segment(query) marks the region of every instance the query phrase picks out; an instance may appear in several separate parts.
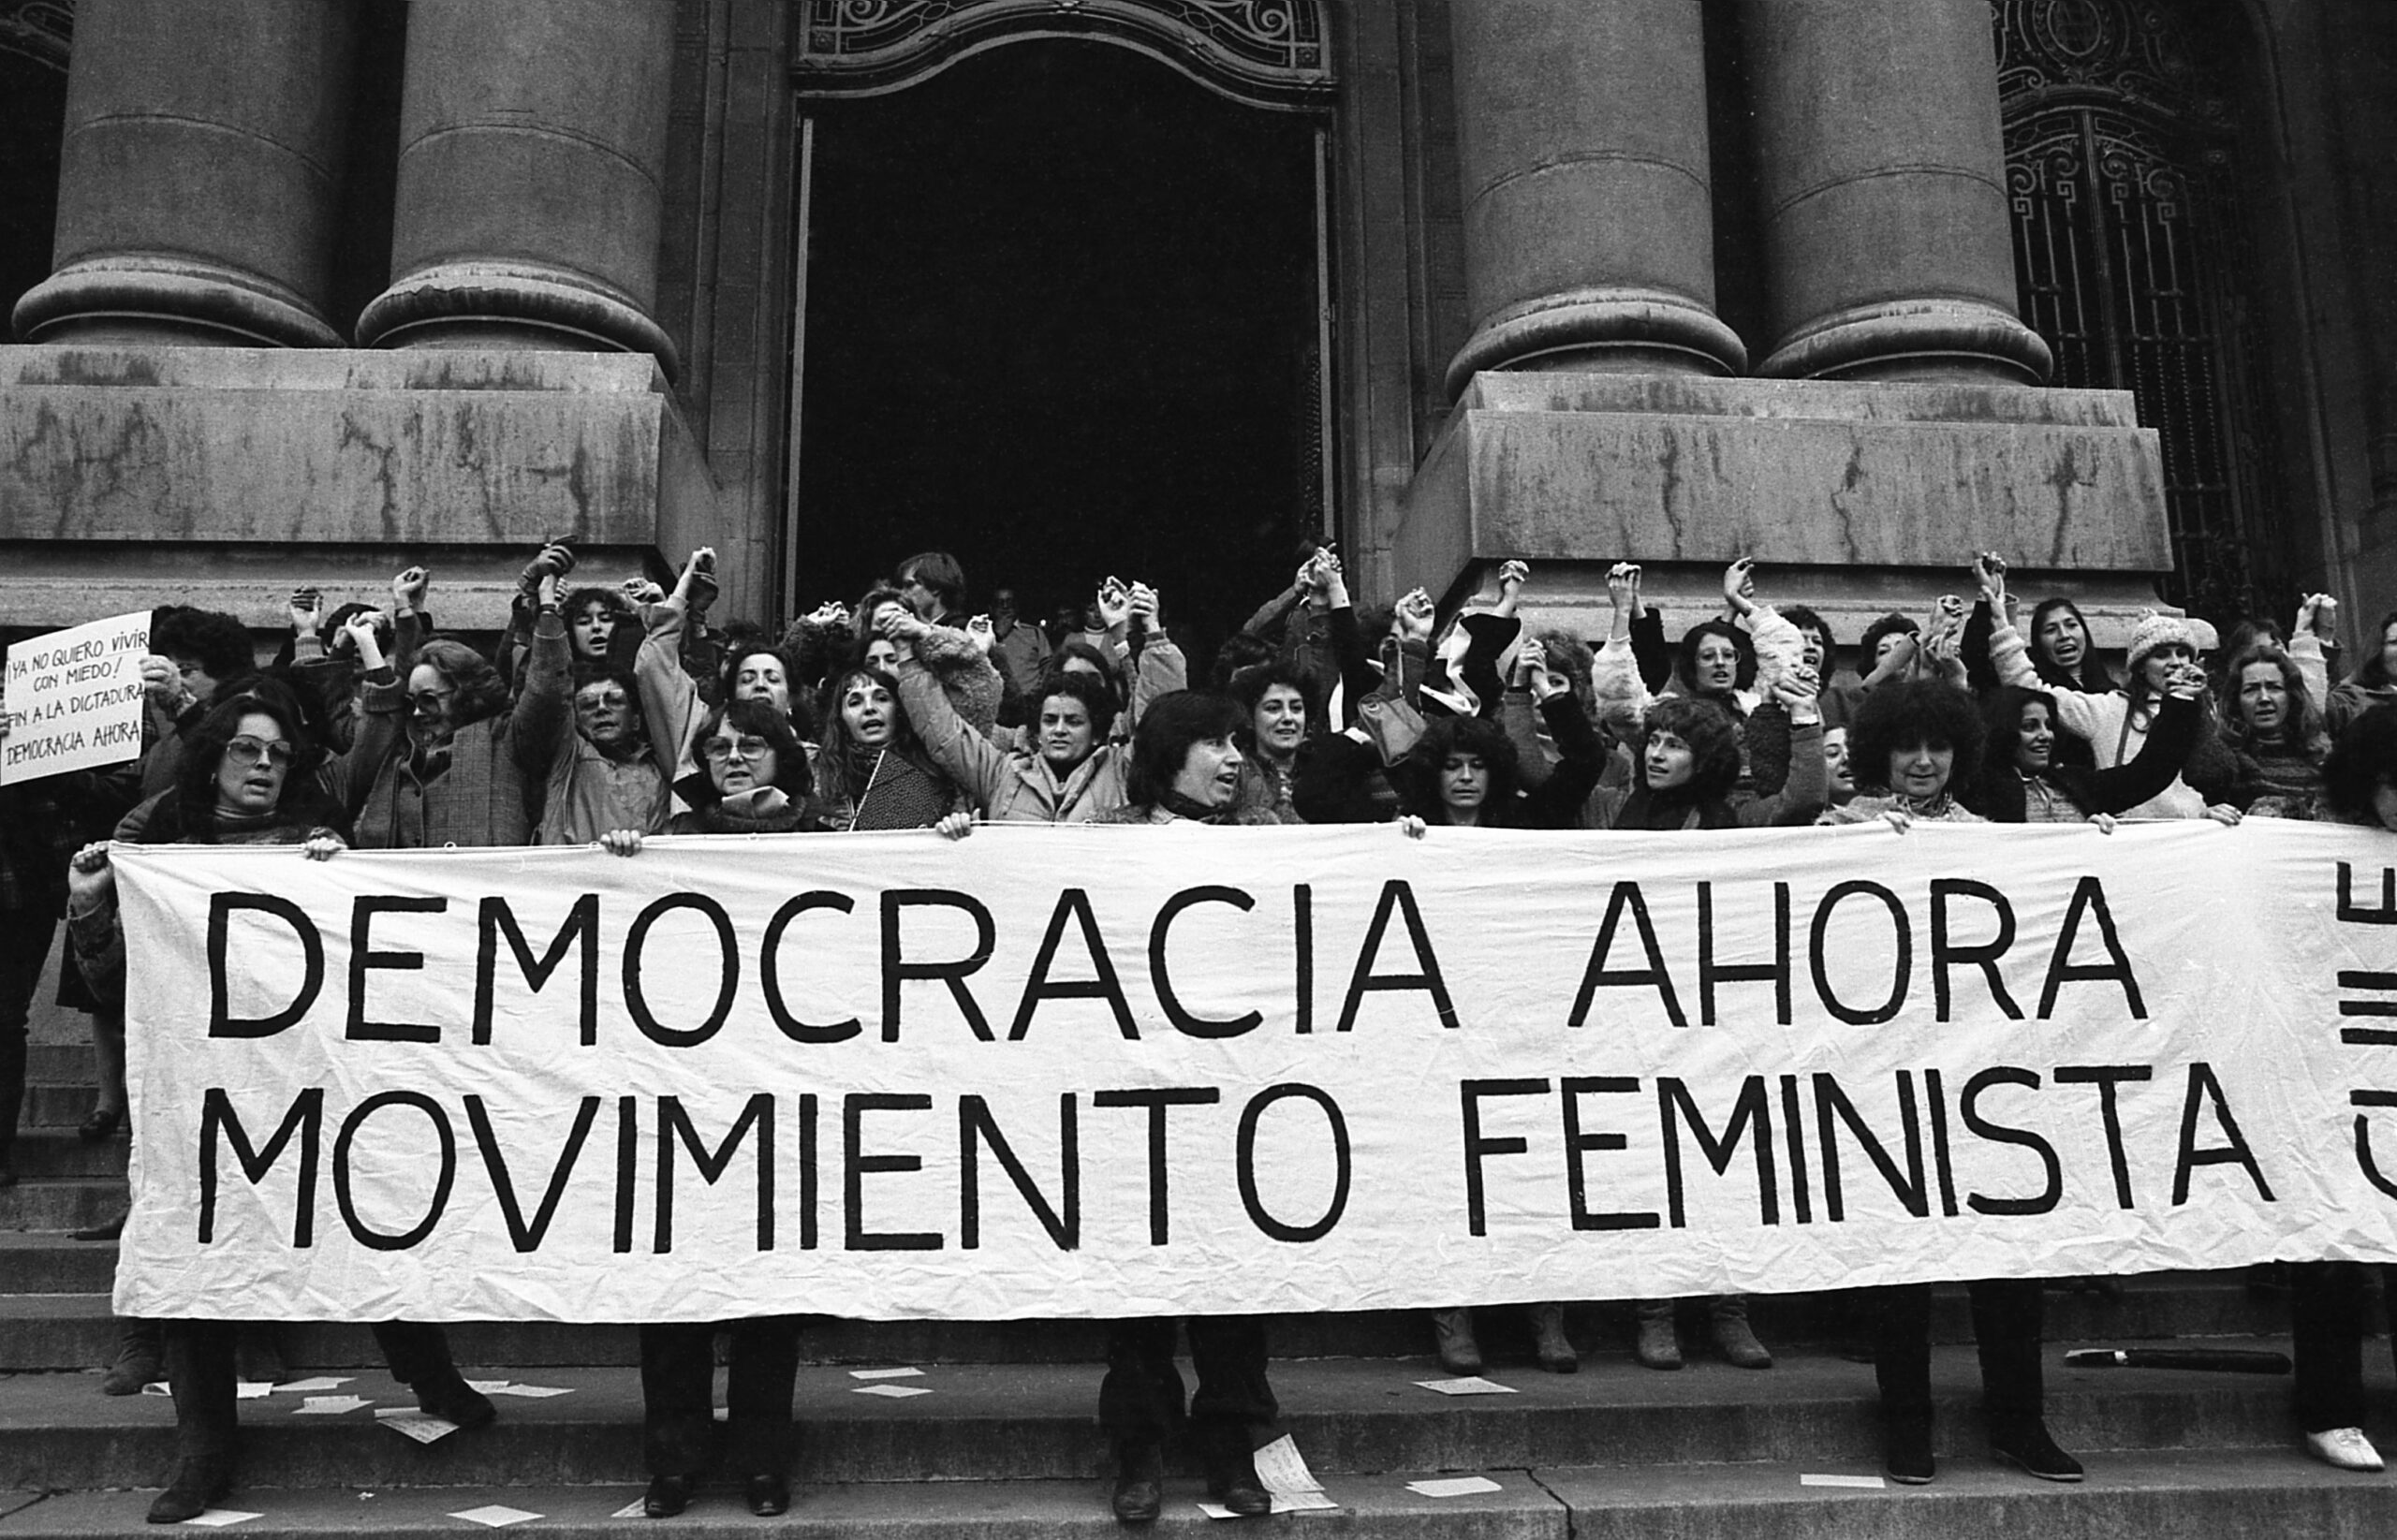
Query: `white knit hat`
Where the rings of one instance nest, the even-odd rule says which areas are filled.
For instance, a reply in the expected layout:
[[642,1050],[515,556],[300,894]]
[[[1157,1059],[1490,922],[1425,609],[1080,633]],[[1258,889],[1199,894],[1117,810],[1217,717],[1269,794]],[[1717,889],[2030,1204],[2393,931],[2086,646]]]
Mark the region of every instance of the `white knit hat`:
[[2130,670],[2137,670],[2148,654],[2164,645],[2176,644],[2189,648],[2194,653],[2199,650],[2199,641],[2190,623],[2183,617],[2150,611],[2142,612],[2132,632],[2125,664]]

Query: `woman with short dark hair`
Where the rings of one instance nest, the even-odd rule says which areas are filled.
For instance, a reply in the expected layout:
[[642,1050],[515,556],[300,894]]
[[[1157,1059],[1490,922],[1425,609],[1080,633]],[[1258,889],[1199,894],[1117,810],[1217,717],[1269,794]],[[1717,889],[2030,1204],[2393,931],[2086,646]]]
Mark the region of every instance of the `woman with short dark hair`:
[[[1236,741],[1243,720],[1237,705],[1217,696],[1181,690],[1154,700],[1135,733],[1125,805],[1090,820],[1101,824],[1224,824],[1259,820],[1236,809],[1242,755]],[[1267,1375],[1268,1350],[1263,1318],[1254,1315],[1189,1316],[1189,1344],[1198,1384],[1188,1404],[1188,1419],[1213,1499],[1242,1517],[1266,1514],[1272,1503],[1255,1469],[1251,1430],[1272,1422],[1278,1407]],[[1120,1459],[1111,1505],[1119,1521],[1152,1522],[1162,1511],[1162,1445],[1168,1431],[1183,1420],[1182,1382],[1174,1364],[1177,1319],[1168,1316],[1110,1322],[1107,1371],[1099,1391],[1099,1419]]]
[[[728,1463],[743,1476],[744,1501],[754,1516],[770,1517],[787,1512],[800,1321],[796,1315],[779,1314],[714,1322],[642,1323],[639,1328],[644,1411],[643,1448],[651,1477],[642,1507],[648,1518],[671,1518],[688,1507],[713,1443],[713,1337],[720,1330],[728,1335],[727,1413],[724,1424]],[[727,701],[708,713],[697,736],[694,754],[704,769],[676,784],[692,811],[676,816],[675,834],[743,835],[793,832],[805,826],[808,765],[787,715],[765,698]],[[599,843],[613,855],[636,857],[644,845],[641,831],[626,828],[606,833]]]

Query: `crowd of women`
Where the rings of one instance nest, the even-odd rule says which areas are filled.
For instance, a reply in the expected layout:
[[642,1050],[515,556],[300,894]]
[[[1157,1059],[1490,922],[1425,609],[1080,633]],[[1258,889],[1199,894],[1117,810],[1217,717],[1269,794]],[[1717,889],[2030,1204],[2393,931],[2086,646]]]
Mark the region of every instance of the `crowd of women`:
[[[1290,583],[1193,679],[1155,588],[1111,579],[1051,631],[1016,618],[1012,593],[971,614],[960,565],[940,551],[913,556],[853,606],[829,602],[781,630],[712,623],[713,553],[697,550],[674,585],[575,586],[576,552],[556,543],[527,563],[507,629],[482,650],[435,628],[425,570],[399,574],[385,607],[291,595],[289,638],[263,669],[240,621],[198,609],[159,611],[144,669],[152,721],[143,757],[122,772],[61,776],[0,790],[0,1182],[24,1078],[26,1007],[62,912],[71,949],[64,1001],[92,1013],[101,1089],[83,1136],[106,1140],[124,1124],[123,953],[107,842],[283,843],[321,860],[343,849],[591,843],[637,859],[645,835],[934,829],[963,838],[976,822],[1387,823],[1416,838],[1433,827],[1671,831],[1870,820],[2041,823],[2271,815],[2397,827],[2397,613],[2383,620],[2342,681],[2335,603],[2309,596],[2288,625],[2249,621],[2206,667],[2212,628],[2167,614],[2138,621],[2116,679],[2073,602],[2051,597],[2022,616],[1998,555],[1973,558],[1970,590],[1867,627],[1844,670],[1840,638],[1809,609],[1763,603],[1750,562],[1726,570],[1722,612],[1669,639],[1633,565],[1610,572],[1611,623],[1598,642],[1522,622],[1523,564],[1500,568],[1496,599],[1445,616],[1421,589],[1377,611],[1354,604],[1335,551],[1310,544]],[[1241,1515],[1271,1508],[1251,1457],[1252,1434],[1276,1415],[1262,1320],[1215,1316],[1187,1323],[1198,1386],[1185,1407],[1171,1321],[1123,1321],[1112,1328],[1099,1416],[1118,1453],[1113,1512],[1137,1523],[1159,1513],[1165,1441],[1186,1426],[1215,1499]],[[270,1374],[271,1337],[230,1322],[129,1323],[107,1391],[131,1393],[163,1370],[175,1396],[181,1463],[151,1518],[190,1518],[233,1480],[236,1378]],[[2351,1264],[2293,1269],[2300,1422],[2315,1455],[2345,1469],[2380,1468],[2362,1429],[2363,1275]],[[1994,1454],[2037,1476],[2081,1478],[2042,1419],[2039,1285],[1995,1280],[1971,1288]],[[640,1333],[651,1516],[681,1513],[711,1457],[713,1327],[655,1325]],[[783,1315],[725,1324],[732,1335],[725,1456],[757,1515],[786,1509],[798,1324]],[[1893,1478],[1933,1478],[1928,1287],[1876,1290],[1873,1348]],[[375,1328],[393,1372],[431,1413],[467,1427],[494,1414],[457,1371],[438,1327],[390,1321]],[[1714,1346],[1734,1365],[1771,1368],[1736,1296],[1706,1302]],[[1641,1302],[1636,1356],[1654,1369],[1681,1367],[1673,1300]],[[1436,1312],[1432,1340],[1451,1371],[1480,1367],[1470,1311]],[[1532,1308],[1539,1364],[1563,1373],[1578,1364],[1558,1304]]]

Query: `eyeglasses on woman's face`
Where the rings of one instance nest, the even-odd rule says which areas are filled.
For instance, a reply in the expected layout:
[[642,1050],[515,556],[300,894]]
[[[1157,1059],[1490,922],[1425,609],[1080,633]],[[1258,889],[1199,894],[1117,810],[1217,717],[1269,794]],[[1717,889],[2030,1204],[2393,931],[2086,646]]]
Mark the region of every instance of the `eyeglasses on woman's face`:
[[723,763],[736,757],[750,763],[756,763],[769,752],[771,746],[764,739],[752,735],[734,738],[719,737],[711,739],[703,744],[702,753],[710,763]]
[[276,770],[287,770],[297,756],[293,744],[281,741],[268,741],[246,734],[230,739],[225,749],[225,757],[237,766],[244,768],[252,767],[264,760]]

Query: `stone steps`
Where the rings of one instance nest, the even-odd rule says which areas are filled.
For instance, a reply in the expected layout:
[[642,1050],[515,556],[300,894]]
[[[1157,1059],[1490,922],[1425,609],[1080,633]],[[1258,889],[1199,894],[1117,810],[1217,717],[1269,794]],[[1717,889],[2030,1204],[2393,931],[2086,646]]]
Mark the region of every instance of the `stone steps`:
[[0,1231],[15,1230],[66,1232],[97,1224],[123,1210],[128,1191],[122,1176],[52,1178],[21,1181],[11,1188],[0,1189]]
[[[2110,1457],[2080,1487],[2043,1485],[1974,1457],[1950,1461],[1933,1486],[1863,1490],[1801,1486],[1800,1477],[1823,1467],[1783,1463],[1680,1467],[1660,1471],[1550,1467],[1488,1471],[1500,1491],[1445,1500],[1419,1496],[1406,1489],[1418,1473],[1324,1477],[1325,1490],[1343,1509],[1289,1519],[1311,1535],[1423,1540],[1926,1540],[1943,1536],[2033,1533],[2044,1540],[2218,1540],[2225,1535],[2272,1535],[2278,1540],[2358,1540],[2397,1530],[2397,1485],[2379,1477],[2343,1477],[2282,1448]],[[1100,1540],[1127,1533],[1109,1517],[1097,1481],[802,1486],[773,1532],[803,1537],[869,1536],[880,1540]],[[600,1540],[656,1540],[655,1521],[612,1517],[640,1497],[640,1486],[619,1482],[600,1486],[431,1489],[295,1490],[246,1485],[226,1505],[260,1514],[235,1533],[281,1540],[334,1535],[368,1540],[467,1529],[453,1514],[494,1503],[543,1516],[515,1528],[568,1532]],[[154,1533],[142,1521],[153,1490],[52,1494],[0,1495],[0,1535],[10,1539]],[[707,1488],[669,1532],[680,1540],[748,1540],[761,1531],[727,1484]],[[1197,1483],[1179,1479],[1168,1484],[1168,1511],[1150,1533],[1198,1533],[1211,1522],[1198,1514]]]
[[34,1083],[27,1086],[21,1111],[21,1138],[24,1132],[45,1128],[75,1128],[93,1109],[96,1103],[96,1090],[87,1078],[81,1083]]
[[30,1044],[28,1051],[28,1084],[33,1085],[88,1087],[94,1083],[92,1049],[88,1042],[35,1041]]
[[[1320,1475],[1586,1465],[1631,1468],[1802,1461],[1808,1469],[1877,1470],[1879,1436],[1872,1370],[1826,1356],[1794,1355],[1767,1373],[1705,1363],[1670,1375],[1610,1363],[1569,1376],[1498,1371],[1515,1394],[1447,1398],[1414,1383],[1440,1376],[1430,1359],[1277,1360],[1273,1371],[1284,1427]],[[1107,1457],[1095,1419],[1097,1365],[939,1365],[902,1383],[932,1393],[904,1401],[858,1394],[861,1383],[836,1367],[804,1366],[798,1380],[799,1477],[810,1483],[1096,1479]],[[573,1393],[543,1401],[502,1398],[497,1424],[422,1447],[358,1411],[336,1416],[296,1415],[301,1397],[287,1391],[243,1403],[246,1478],[273,1487],[586,1485],[622,1481],[640,1468],[639,1375],[628,1369],[468,1369],[468,1374],[568,1387]],[[2287,1377],[2064,1368],[2060,1346],[2049,1349],[2048,1420],[2060,1443],[2101,1467],[2108,1452],[2295,1447]],[[0,1384],[0,1488],[88,1489],[161,1478],[174,1459],[173,1408],[165,1397],[102,1398],[94,1375],[19,1375]],[[1978,1365],[1969,1347],[1942,1347],[1934,1354],[1940,1453],[1970,1456],[1980,1448]],[[368,1371],[341,1389],[385,1405],[411,1404],[383,1371]],[[2389,1355],[2370,1351],[2366,1373],[2381,1417],[2397,1406]]]
[[122,1137],[85,1143],[72,1125],[35,1125],[21,1127],[13,1147],[11,1163],[22,1182],[54,1177],[124,1177],[127,1163],[127,1146]]
[[[73,1371],[109,1362],[117,1337],[107,1300],[117,1248],[59,1236],[0,1236],[0,1371]],[[2226,1274],[2162,1274],[2126,1280],[2119,1302],[2065,1291],[2048,1296],[2048,1335],[2056,1342],[2125,1342],[2279,1334],[2286,1329],[2286,1299]],[[1104,1327],[1093,1322],[869,1322],[825,1318],[805,1332],[802,1347],[811,1360],[831,1363],[1088,1363],[1104,1357]],[[625,1326],[468,1322],[450,1327],[458,1354],[474,1361],[525,1366],[628,1366],[637,1362],[632,1327]],[[1277,1317],[1273,1328],[1278,1352],[1292,1357],[1409,1357],[1430,1351],[1429,1323],[1420,1312],[1373,1312]],[[1855,1337],[1852,1306],[1843,1296],[1787,1296],[1752,1298],[1751,1313],[1762,1340],[1778,1351],[1843,1344]],[[287,1362],[330,1371],[380,1364],[369,1332],[359,1326],[294,1322],[278,1328]],[[1627,1363],[1633,1327],[1628,1306],[1619,1303],[1575,1305],[1567,1313],[1568,1333],[1593,1362]],[[1526,1366],[1532,1357],[1529,1335],[1517,1311],[1484,1311],[1479,1334],[1489,1362],[1502,1366]],[[1934,1339],[1945,1342],[1970,1342],[1969,1311],[1962,1286],[1948,1286],[1935,1297]],[[1684,1307],[1682,1335],[1694,1361],[1712,1359],[1702,1309]]]

